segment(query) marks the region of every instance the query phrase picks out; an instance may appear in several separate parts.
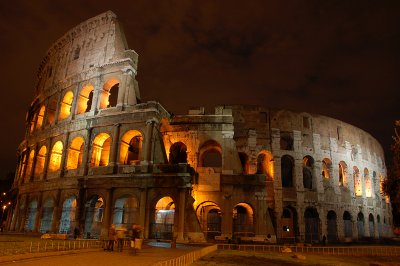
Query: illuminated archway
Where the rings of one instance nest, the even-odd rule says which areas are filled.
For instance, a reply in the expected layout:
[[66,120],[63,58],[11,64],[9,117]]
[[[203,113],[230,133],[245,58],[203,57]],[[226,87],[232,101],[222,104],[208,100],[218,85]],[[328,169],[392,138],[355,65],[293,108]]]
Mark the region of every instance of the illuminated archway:
[[160,199],[155,206],[154,213],[150,227],[150,237],[154,239],[167,239],[172,240],[173,235],[174,223],[175,210],[175,206],[174,202],[172,198],[167,196]]
[[235,238],[239,238],[243,236],[254,236],[254,220],[253,222],[254,213],[253,209],[249,204],[245,203],[238,203],[233,209],[233,217],[232,215],[233,223],[233,237]]
[[367,168],[364,168],[364,177],[365,189],[366,197],[372,197],[373,193],[373,189],[372,182],[370,177],[369,172]]
[[61,141],[57,141],[53,146],[50,156],[50,159],[48,169],[49,172],[54,172],[60,170],[61,161],[63,150],[63,144]]
[[116,106],[117,102],[119,87],[119,81],[115,79],[110,79],[104,84],[103,89],[101,92],[100,99],[100,104],[99,109],[103,109]]
[[143,139],[142,135],[139,131],[135,130],[130,130],[125,133],[121,139],[119,163],[124,165],[133,164],[138,164],[141,159],[142,149],[142,145]]
[[125,225],[126,228],[131,228],[132,223],[133,224],[138,224],[139,222],[139,207],[138,200],[134,197],[127,195],[117,199],[114,206],[113,225],[114,223],[118,229],[121,225]]
[[356,196],[362,196],[363,192],[362,189],[362,185],[361,176],[358,167],[354,166],[353,169],[354,188],[354,192]]
[[206,201],[199,204],[196,210],[197,217],[203,232],[205,233],[207,240],[215,240],[215,236],[221,236],[221,225],[222,215],[220,207],[215,203],[210,201]]
[[47,118],[46,125],[53,125],[55,121],[55,117],[57,106],[57,98],[58,96],[56,95],[50,99],[48,104],[46,118]]
[[35,230],[35,224],[37,212],[37,202],[38,201],[34,200],[32,201],[31,201],[28,207],[25,223],[25,228],[23,229],[27,232],[30,232]]
[[53,219],[54,203],[53,199],[48,199],[43,205],[42,209],[42,213],[40,229],[39,231],[42,233],[46,233],[51,231],[51,230]]
[[344,161],[340,161],[339,164],[339,186],[342,186],[347,187],[348,182],[347,177],[347,165]]
[[84,147],[84,139],[81,137],[77,137],[72,140],[68,152],[67,166],[67,170],[76,169],[81,167],[82,163],[82,159]]
[[93,195],[86,203],[85,206],[85,218],[84,233],[84,237],[90,239],[98,239],[100,235],[101,227],[103,221],[104,207],[104,200],[101,196],[97,195]]
[[325,157],[322,161],[322,171],[321,173],[323,177],[327,179],[331,178],[332,165],[332,161],[330,159],[326,158]]
[[77,109],[76,113],[79,114],[81,114],[90,111],[92,103],[94,87],[90,84],[88,84],[81,89],[78,99],[77,105]]
[[39,151],[36,158],[36,162],[34,172],[34,177],[38,177],[43,173],[44,169],[45,161],[47,153],[47,149],[46,146],[42,146]]
[[45,112],[45,108],[46,109],[44,105],[42,105],[39,111],[36,122],[36,127],[34,128],[38,129],[42,127],[41,126],[43,125],[44,116]]
[[71,112],[71,109],[74,95],[72,91],[68,91],[67,94],[66,92],[61,103],[59,116],[59,120],[61,120],[65,119],[70,116]]
[[[29,177],[28,178],[31,176],[32,172],[33,160],[35,155],[35,151],[33,150],[31,150],[29,154],[25,175],[25,177]],[[29,181],[28,179],[25,181]]]
[[97,135],[93,141],[92,149],[91,166],[94,167],[103,166],[107,166],[109,162],[110,151],[111,147],[111,137],[107,134],[105,133],[101,133]]
[[76,206],[76,200],[75,196],[70,196],[70,197],[64,200],[61,216],[60,220],[59,233],[68,234],[70,234],[75,226]]
[[257,159],[257,173],[266,175],[267,179],[267,180],[272,181],[274,178],[274,159],[272,155],[269,151],[261,151],[258,156]]

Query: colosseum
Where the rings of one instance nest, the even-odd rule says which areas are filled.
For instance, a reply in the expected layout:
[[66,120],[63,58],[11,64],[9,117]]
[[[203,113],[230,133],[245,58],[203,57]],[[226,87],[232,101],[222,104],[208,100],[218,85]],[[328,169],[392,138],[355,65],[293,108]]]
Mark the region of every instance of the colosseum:
[[269,243],[284,242],[304,242],[309,243],[367,240],[377,240],[392,235],[391,225],[392,221],[390,201],[381,194],[381,183],[386,174],[383,150],[377,140],[363,130],[338,120],[320,115],[254,106],[228,105],[218,106],[212,114],[206,114],[203,107],[194,108],[185,115],[172,115],[159,103],[154,101],[142,102],[137,80],[138,54],[129,48],[115,13],[108,11],[80,24],[69,31],[51,46],[39,67],[37,84],[33,100],[27,113],[25,138],[18,147],[18,163],[13,188],[15,199],[6,227],[9,231],[41,233],[71,234],[78,228],[83,237],[96,239],[106,237],[111,224],[129,227],[133,224],[144,226],[142,238],[183,242],[233,241]]

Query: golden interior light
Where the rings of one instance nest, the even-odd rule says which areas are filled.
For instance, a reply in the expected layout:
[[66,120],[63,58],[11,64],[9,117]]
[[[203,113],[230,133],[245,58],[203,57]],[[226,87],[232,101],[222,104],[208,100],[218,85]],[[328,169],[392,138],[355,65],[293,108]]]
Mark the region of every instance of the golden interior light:
[[81,89],[78,99],[77,105],[77,109],[76,113],[79,114],[81,114],[90,111],[93,95],[94,88],[93,85],[89,84],[88,84]]
[[63,144],[61,141],[57,141],[53,146],[50,157],[49,166],[48,165],[49,172],[54,172],[59,170],[60,169],[61,161],[63,150]]
[[66,168],[67,170],[76,169],[80,167],[82,163],[82,159],[84,144],[84,139],[81,137],[75,137],[71,143],[68,153],[67,165]]
[[99,133],[96,137],[93,142],[92,149],[91,165],[92,167],[103,166],[107,166],[109,162],[109,158],[111,145],[111,138],[108,134],[104,133]]
[[74,95],[73,95],[72,91],[68,91],[64,96],[64,97],[61,103],[59,118],[61,120],[65,119],[69,117],[71,113],[71,109]]

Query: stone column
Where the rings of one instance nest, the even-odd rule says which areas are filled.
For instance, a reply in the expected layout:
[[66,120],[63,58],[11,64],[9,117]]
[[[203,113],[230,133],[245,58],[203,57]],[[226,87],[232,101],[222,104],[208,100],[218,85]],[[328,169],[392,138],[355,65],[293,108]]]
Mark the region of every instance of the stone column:
[[80,88],[79,85],[74,91],[74,96],[71,108],[71,113],[70,115],[71,119],[74,119],[76,114],[76,110],[79,98],[79,94]]
[[222,211],[222,219],[221,224],[222,222],[221,229],[221,235],[230,238],[232,238],[232,214],[233,216],[232,209],[232,205],[231,200],[232,196],[231,194],[227,194],[223,196],[224,198],[224,205]]
[[180,188],[179,195],[179,206],[178,221],[177,240],[177,241],[182,242],[184,242],[185,215],[186,197],[186,188]]
[[[266,218],[267,216],[266,200],[266,196],[265,192],[255,192],[255,196],[257,200],[257,209],[254,210],[256,219],[255,223],[256,227],[254,228],[255,230],[255,235],[259,235],[266,236],[267,234],[267,223],[269,223]],[[272,230],[273,232],[273,227]]]
[[[25,179],[29,182],[33,181],[34,177],[34,174],[36,166],[37,157],[39,152],[39,148],[38,143],[36,143],[34,148],[35,152],[32,162],[31,170],[30,173],[27,173],[27,178]],[[28,157],[30,155],[29,153]],[[29,157],[28,158],[29,160]]]
[[91,137],[93,129],[94,128],[88,128],[87,131],[87,138],[85,142],[85,151],[83,155],[82,162],[82,164],[84,168],[83,174],[85,177],[88,173],[89,168],[90,164],[90,155],[91,141]]
[[21,213],[20,222],[18,230],[19,232],[23,232],[24,230],[25,222],[28,210],[29,197],[26,194],[23,201],[25,201],[24,206],[23,213]]
[[42,202],[43,200],[43,192],[40,192],[40,195],[38,200],[36,213],[35,222],[33,230],[35,232],[39,232],[39,227],[41,222],[43,210]]
[[66,132],[64,135],[63,141],[64,145],[61,159],[60,166],[60,177],[62,177],[64,176],[65,166],[67,161],[69,146],[69,145],[68,141],[70,132]]
[[53,218],[54,216],[51,227],[51,231],[54,233],[58,233],[59,231],[59,227],[61,216],[63,204],[64,203],[60,202],[61,196],[61,189],[58,189],[57,192],[56,198],[54,203]]
[[20,213],[19,214],[20,204],[20,197],[17,197],[17,199],[14,212],[12,216],[13,217],[14,217],[11,222],[11,224],[9,228],[10,231],[16,231],[15,225],[16,227],[16,221],[18,220]]
[[151,151],[152,147],[153,129],[153,126],[155,121],[151,119],[146,121],[146,130],[145,137],[144,142],[145,140],[143,152],[144,154],[143,158],[143,162],[146,164],[149,164],[151,160],[152,155]]
[[47,142],[47,148],[48,146],[47,152],[45,157],[45,161],[42,175],[42,179],[40,180],[46,180],[47,178],[48,167],[51,153],[52,151],[52,149],[51,144],[52,140],[50,137]]
[[57,102],[57,106],[55,111],[55,115],[54,124],[57,124],[59,121],[58,122],[59,118],[60,108],[63,94],[61,93],[59,93]]
[[109,189],[108,188],[107,194],[106,203],[103,221],[103,226],[101,230],[101,236],[103,237],[107,237],[108,235],[108,231],[111,225],[112,221],[111,222],[112,217],[113,197],[114,192],[114,188],[113,187]]
[[149,219],[146,219],[146,215],[147,197],[147,188],[142,188],[140,192],[140,197],[139,216],[139,225],[145,228],[142,236],[140,237],[148,238],[149,230]]
[[[92,103],[90,112],[96,114],[99,109],[99,105],[100,101],[99,99],[103,90],[100,86],[100,84],[99,86],[100,80],[96,80],[96,81],[94,84],[94,88],[93,92]],[[99,77],[98,79],[100,79]]]
[[110,154],[111,154],[110,161],[109,165],[114,167],[113,172],[114,173],[118,172],[117,171],[118,164],[117,161],[119,138],[120,128],[120,124],[115,124],[113,128],[113,135],[112,140],[113,138]]

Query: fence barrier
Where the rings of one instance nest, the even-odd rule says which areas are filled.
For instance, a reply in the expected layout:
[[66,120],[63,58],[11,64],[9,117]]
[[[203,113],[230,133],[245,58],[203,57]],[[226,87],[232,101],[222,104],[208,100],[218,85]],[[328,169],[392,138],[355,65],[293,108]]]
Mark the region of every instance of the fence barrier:
[[317,247],[286,245],[246,245],[224,244],[218,244],[218,250],[235,250],[251,252],[281,252],[283,248],[290,248],[292,252],[320,254],[325,255],[331,255],[354,256],[400,256],[400,247],[386,246],[353,247],[349,246],[350,247],[336,247],[332,246],[326,247]]
[[214,246],[209,246],[186,254],[182,256],[172,259],[155,263],[153,266],[184,266],[189,265],[196,261],[197,260],[206,255],[217,250],[217,245],[212,245]]

